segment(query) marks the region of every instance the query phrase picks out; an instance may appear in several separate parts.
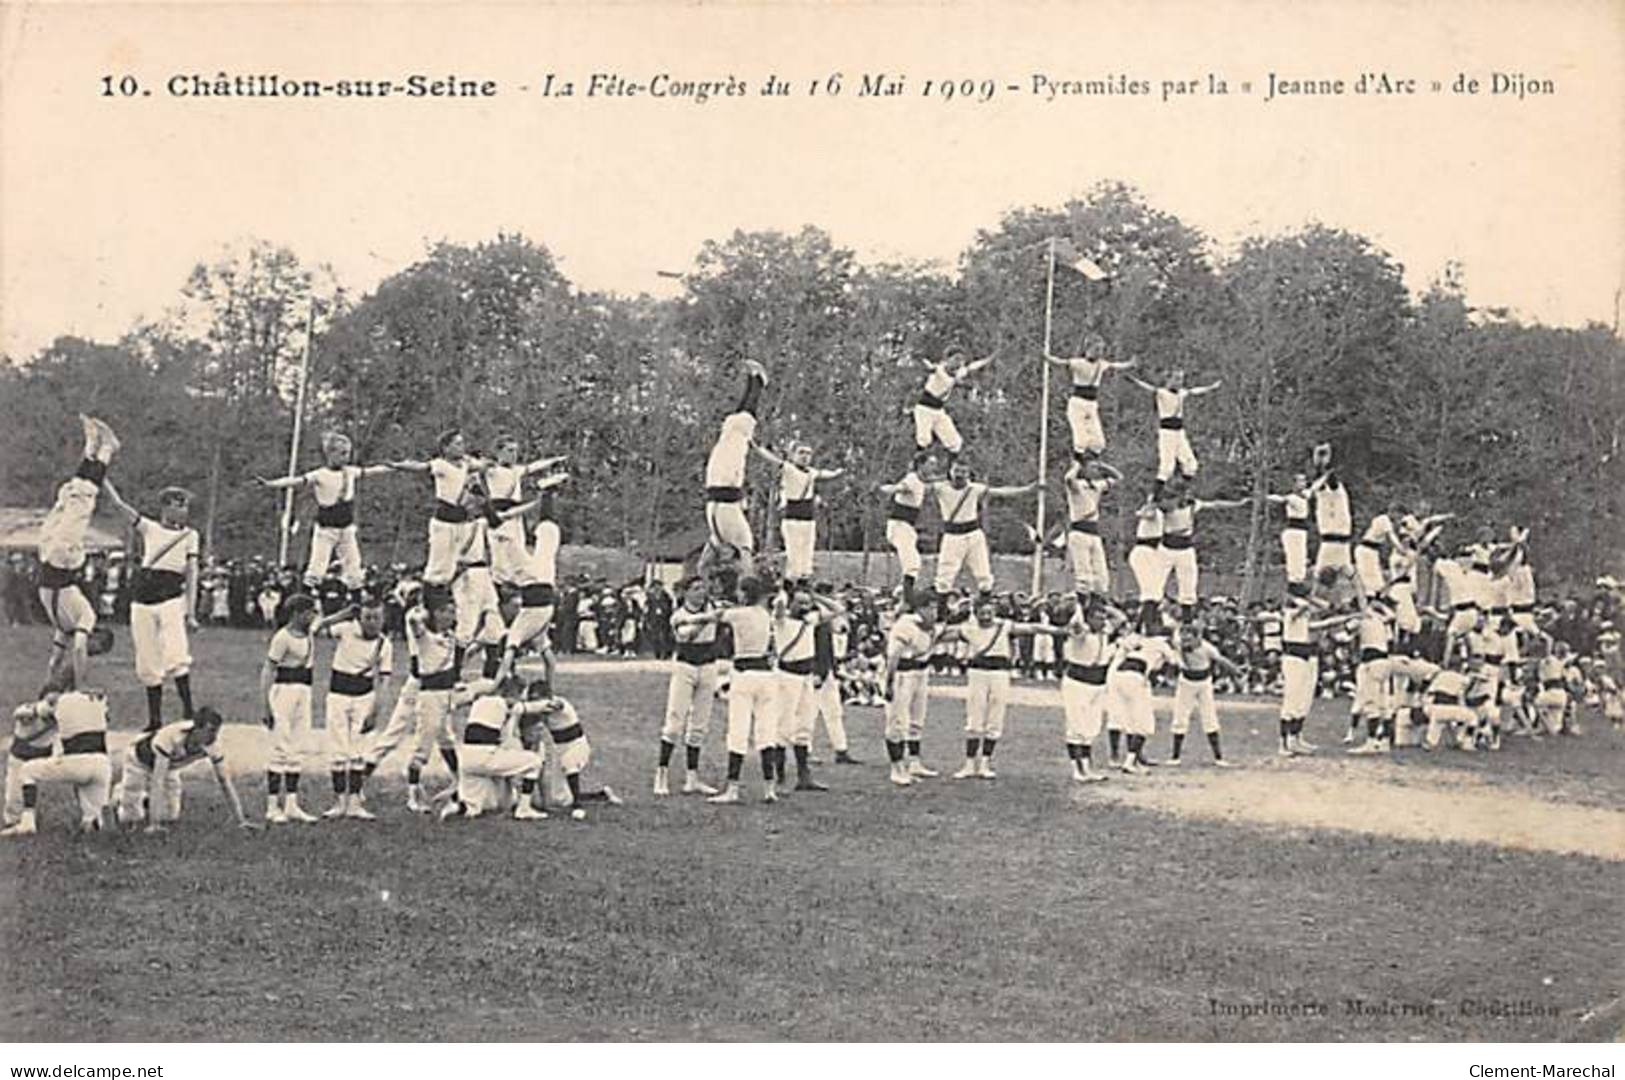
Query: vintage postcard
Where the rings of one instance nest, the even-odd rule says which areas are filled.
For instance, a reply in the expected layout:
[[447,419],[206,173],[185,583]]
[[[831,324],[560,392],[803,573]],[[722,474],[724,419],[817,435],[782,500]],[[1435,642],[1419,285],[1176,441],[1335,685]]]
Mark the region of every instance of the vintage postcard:
[[[1430,1071],[1479,1077],[1615,1075],[1625,994],[1625,447],[1625,6],[1606,0],[696,3],[0,3],[0,676],[5,800],[0,836],[0,1055],[14,1076],[188,1075],[190,1070],[533,1067],[510,1043],[821,1043],[795,1067],[840,1068],[852,1044],[921,1044],[923,1069],[1196,1067],[1134,1047],[1003,1060],[938,1043],[1442,1044]],[[1386,1068],[1389,1057],[1335,1058],[1254,1045],[1237,1069]],[[644,1070],[647,1059],[561,1051],[545,1068]],[[1461,1044],[1579,1043],[1558,1051],[1463,1051]],[[385,1057],[324,1057],[319,1044],[379,1044]]]

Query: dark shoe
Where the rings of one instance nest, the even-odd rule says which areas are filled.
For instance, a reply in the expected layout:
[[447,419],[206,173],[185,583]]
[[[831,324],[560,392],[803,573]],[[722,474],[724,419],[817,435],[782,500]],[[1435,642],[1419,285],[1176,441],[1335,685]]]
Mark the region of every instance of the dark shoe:
[[826,785],[810,776],[806,776],[799,779],[795,786],[795,790],[800,791],[816,791],[821,792],[830,790]]
[[851,765],[860,765],[864,763],[861,760],[854,757],[844,750],[836,754],[834,760],[836,764]]

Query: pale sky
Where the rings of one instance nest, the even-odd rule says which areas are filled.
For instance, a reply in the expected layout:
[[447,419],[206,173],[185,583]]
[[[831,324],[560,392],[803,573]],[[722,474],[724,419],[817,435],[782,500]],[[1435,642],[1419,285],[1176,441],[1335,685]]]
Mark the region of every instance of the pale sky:
[[[702,242],[744,229],[822,227],[866,259],[954,260],[979,229],[1018,205],[1056,205],[1105,178],[1120,179],[1222,244],[1316,220],[1365,234],[1390,250],[1419,290],[1453,258],[1464,263],[1469,299],[1555,324],[1612,323],[1625,265],[1625,5],[1617,1],[1256,3],[529,5],[6,5],[0,38],[0,349],[26,356],[61,332],[108,339],[174,303],[190,267],[238,239],[263,236],[333,270],[358,295],[413,261],[433,239],[475,242],[510,229],[548,245],[577,286],[631,293],[669,289],[654,271],[687,268]],[[170,76],[221,72],[332,80],[446,75],[497,80],[501,96],[487,100],[207,100],[170,97]],[[750,96],[708,101],[542,98],[537,89],[548,71],[583,87],[593,72],[746,80]],[[1354,80],[1364,70],[1420,80],[1416,96],[1262,99],[1266,77]],[[1041,100],[1025,92],[1037,73],[1060,79],[1143,78],[1151,96]],[[994,79],[992,103],[922,98],[926,78]],[[1554,80],[1557,94],[1523,100],[1487,92],[1493,70]],[[1163,79],[1201,79],[1222,75],[1233,93],[1161,99]],[[906,75],[904,97],[858,99],[862,72]],[[133,74],[151,97],[103,98],[101,76]],[[836,71],[846,74],[840,98],[807,97],[806,84]],[[755,93],[770,73],[791,81],[794,97],[763,99]],[[1461,71],[1481,80],[1477,98],[1448,92]]]

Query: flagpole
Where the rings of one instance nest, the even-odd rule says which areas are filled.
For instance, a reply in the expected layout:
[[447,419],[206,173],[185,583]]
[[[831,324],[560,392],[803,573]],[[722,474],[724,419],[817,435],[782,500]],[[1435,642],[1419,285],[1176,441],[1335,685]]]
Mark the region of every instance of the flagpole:
[[1047,461],[1047,436],[1051,377],[1049,357],[1051,351],[1055,260],[1055,240],[1052,236],[1048,243],[1048,263],[1044,331],[1044,348],[1038,452],[1037,541],[1033,558],[1030,594],[1036,598],[1041,593],[1045,538],[1046,483]]
[[[294,415],[287,474],[290,478],[296,475],[301,439],[302,424],[312,347],[314,327],[315,300],[312,296],[307,317],[306,338],[301,363]],[[278,566],[286,566],[292,524],[295,488],[290,487],[285,491],[279,542]]]

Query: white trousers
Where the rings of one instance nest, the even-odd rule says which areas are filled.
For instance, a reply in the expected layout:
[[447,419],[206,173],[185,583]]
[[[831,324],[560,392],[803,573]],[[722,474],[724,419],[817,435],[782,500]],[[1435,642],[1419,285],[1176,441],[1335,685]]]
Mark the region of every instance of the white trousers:
[[40,562],[54,567],[66,569],[82,566],[86,557],[84,538],[93,517],[101,486],[75,474],[58,487],[55,503],[40,526],[38,546]]
[[1475,629],[1480,612],[1477,607],[1454,609],[1447,626],[1447,635],[1452,638],[1469,633]]
[[1389,686],[1392,665],[1388,657],[1359,663],[1356,669],[1356,685],[1353,704],[1354,714],[1361,717],[1386,717],[1391,709]]
[[1102,684],[1093,684],[1070,678],[1063,678],[1061,685],[1061,697],[1065,721],[1065,742],[1088,744],[1098,737],[1103,725],[1106,702],[1106,686]]
[[731,754],[747,754],[753,746],[758,750],[779,745],[778,718],[779,683],[776,672],[755,670],[747,671],[736,670],[731,679],[728,700],[727,750]]
[[375,766],[402,742],[415,725],[419,684],[417,678],[409,675],[403,682],[386,724],[380,729],[375,729],[367,743],[364,753],[364,763]]
[[1108,726],[1132,735],[1151,736],[1155,729],[1155,718],[1152,694],[1145,675],[1136,672],[1122,673],[1111,674],[1108,681]]
[[1306,580],[1308,573],[1308,533],[1306,529],[1296,528],[1282,529],[1280,536],[1284,556],[1285,570],[1288,582],[1297,583]]
[[1424,714],[1429,722],[1425,738],[1428,747],[1438,747],[1444,727],[1455,725],[1464,728],[1471,728],[1477,723],[1477,715],[1474,710],[1463,705],[1431,703],[1424,706]]
[[542,754],[520,748],[478,744],[465,744],[459,748],[458,799],[476,813],[506,809],[509,781],[539,776],[544,760]]
[[1099,535],[1069,528],[1067,542],[1068,552],[1075,584],[1078,589],[1107,594],[1111,588],[1104,544]]
[[522,607],[516,615],[513,623],[508,627],[505,637],[505,648],[518,651],[534,643],[546,644],[548,640],[545,636],[553,621],[556,609],[555,605]]
[[334,527],[314,525],[304,581],[308,584],[318,583],[326,577],[333,560],[337,558],[340,566],[339,577],[348,589],[358,589],[365,583],[356,525]]
[[811,747],[817,713],[816,696],[812,675],[781,672],[777,673],[778,684],[777,699],[777,723],[780,745]]
[[372,715],[376,706],[376,692],[359,695],[347,695],[330,692],[326,695],[324,710],[327,739],[333,770],[359,769],[366,761],[367,737],[362,730]]
[[363,752],[363,762],[375,766],[410,737],[412,742],[411,762],[421,768],[428,763],[433,748],[450,749],[457,745],[451,718],[450,691],[423,691],[417,678],[409,677],[403,684],[388,721],[382,729],[374,731]]
[[754,537],[747,518],[743,501],[726,502],[707,502],[706,507],[707,524],[713,541],[730,545],[747,554],[754,551]]
[[1568,705],[1568,694],[1563,688],[1541,689],[1537,694],[1534,701],[1537,712],[1545,726],[1554,731],[1559,730]]
[[917,577],[921,573],[922,561],[918,548],[918,536],[915,527],[910,523],[894,519],[888,519],[886,527],[886,539],[897,555],[901,571],[905,575]]
[[466,522],[449,522],[431,517],[428,527],[428,554],[422,577],[423,583],[433,585],[444,585],[450,582],[456,572],[458,555],[467,541],[471,524]]
[[274,772],[301,772],[309,743],[312,721],[312,689],[307,685],[291,683],[272,684],[269,694],[269,705],[273,723],[268,769]]
[[106,753],[81,753],[34,759],[24,764],[21,770],[23,783],[37,785],[45,783],[61,784],[73,787],[82,825],[100,821],[103,809],[107,806],[112,785],[112,764]]
[[1171,567],[1162,548],[1136,542],[1130,552],[1128,562],[1137,582],[1140,603],[1162,601]]
[[1194,476],[1198,469],[1198,462],[1184,429],[1172,430],[1159,427],[1157,440],[1158,454],[1158,464],[1157,479],[1165,481],[1172,477],[1176,468],[1188,476]]
[[[120,823],[134,823],[147,820],[150,811],[142,804],[153,796],[151,788],[152,773],[134,757],[133,743],[124,756],[122,777],[115,791],[118,799],[115,809]],[[163,817],[172,822],[180,816],[182,804],[182,782],[179,770],[170,769],[166,775],[163,791],[156,794],[163,804]]]
[[996,740],[1003,735],[1010,694],[1011,674],[1009,670],[970,669],[967,674],[966,719],[965,734]]
[[6,757],[6,775],[5,779],[3,811],[0,815],[6,825],[15,824],[23,808],[22,792],[25,766],[31,760],[44,760],[49,754],[27,759],[21,758],[14,753],[8,753]]
[[411,762],[420,768],[429,762],[432,749],[454,749],[457,744],[451,713],[451,690],[425,690],[420,685],[416,697],[414,745]]
[[660,738],[675,744],[681,737],[688,746],[702,746],[709,728],[719,675],[717,662],[696,665],[673,660]]
[[456,635],[460,641],[471,641],[487,612],[500,617],[498,597],[489,567],[465,567],[455,578],[452,588],[453,599],[456,607]]
[[801,519],[785,519],[780,522],[786,558],[785,576],[790,579],[809,579],[813,573],[813,556],[815,545],[815,522]]
[[561,771],[567,776],[578,774],[587,766],[590,760],[591,745],[588,739],[583,735],[563,744],[556,745],[555,750]]
[[1340,569],[1353,567],[1350,551],[1351,546],[1348,541],[1330,541],[1322,540],[1317,549],[1315,567],[1316,573],[1328,567]]
[[130,626],[137,678],[144,687],[160,686],[165,678],[186,674],[190,671],[192,661],[186,627],[186,602],[184,597],[176,597],[157,604],[132,603],[130,607]]
[[1190,680],[1180,677],[1177,681],[1175,690],[1171,730],[1175,734],[1185,735],[1189,730],[1191,718],[1197,718],[1204,733],[1209,735],[1220,731],[1215,702],[1212,678],[1201,680]]
[[1198,592],[1199,564],[1194,546],[1176,549],[1163,548],[1166,564],[1175,578],[1177,599],[1180,604],[1191,605],[1197,602]]
[[938,593],[952,592],[961,569],[968,567],[979,589],[984,591],[993,589],[994,581],[986,535],[981,529],[966,533],[944,533],[941,537],[936,569],[935,588]]
[[1068,398],[1066,413],[1071,434],[1073,452],[1078,453],[1103,451],[1106,445],[1102,426],[1100,420],[1098,402],[1073,396]]
[[59,588],[38,588],[39,602],[46,613],[55,632],[54,642],[65,645],[74,634],[88,633],[96,627],[97,617],[95,609],[76,582]]
[[947,410],[916,403],[913,408],[916,447],[923,450],[929,448],[934,437],[948,452],[956,454],[962,449],[963,441],[958,430]]
[[1401,581],[1393,584],[1390,589],[1395,608],[1395,626],[1401,631],[1412,634],[1419,633],[1422,628],[1421,618],[1415,603],[1415,585],[1408,581]]
[[498,583],[506,585],[517,585],[523,575],[527,558],[524,524],[519,518],[513,518],[502,522],[499,526],[488,530],[487,537],[493,576]]
[[1284,654],[1281,659],[1283,686],[1282,692],[1281,715],[1284,719],[1307,719],[1312,704],[1318,680],[1318,657],[1305,658]]
[[822,717],[831,747],[837,753],[845,752],[849,747],[844,722],[844,706],[841,699],[839,680],[832,672],[814,690],[814,703],[817,714]]
[[887,741],[897,742],[920,739],[926,718],[929,693],[929,673],[924,670],[897,672],[894,680],[892,700],[885,704],[885,737]]
[[1359,544],[1354,547],[1354,565],[1363,589],[1368,597],[1380,594],[1386,586],[1385,577],[1383,571],[1380,551],[1364,544]]

